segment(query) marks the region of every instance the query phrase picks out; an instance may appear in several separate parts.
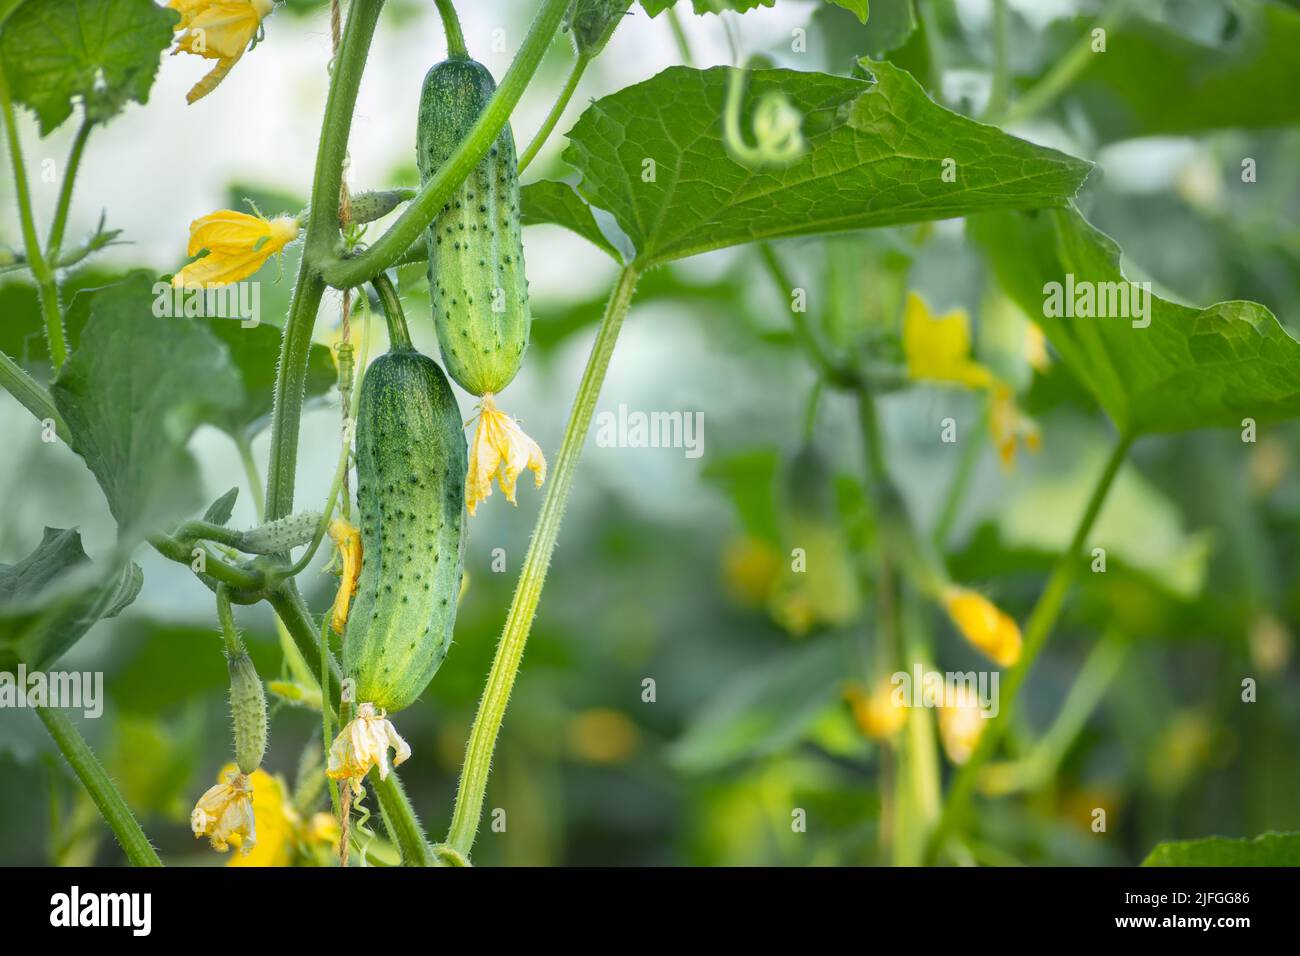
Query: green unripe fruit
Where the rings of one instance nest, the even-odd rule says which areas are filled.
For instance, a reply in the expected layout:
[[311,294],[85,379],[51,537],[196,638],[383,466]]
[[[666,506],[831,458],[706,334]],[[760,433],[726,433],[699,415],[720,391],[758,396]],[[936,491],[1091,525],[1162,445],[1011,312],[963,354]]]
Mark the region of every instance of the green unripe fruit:
[[248,554],[276,554],[312,542],[322,517],[317,512],[303,512],[287,516],[241,533],[237,547]]
[[442,369],[429,357],[409,349],[390,352],[371,364],[362,385],[356,431],[357,496],[362,540],[362,568],[344,639],[343,658],[345,673],[356,681],[356,699],[395,713],[412,703],[424,689],[448,652],[454,626],[463,562],[467,452],[460,410]]
[[[515,144],[507,123],[485,156],[449,199],[428,229],[429,281],[435,326],[444,362],[450,375],[469,392],[478,396],[502,391],[516,375],[527,345],[531,320],[523,254]],[[417,161],[423,183],[427,183],[457,148],[485,108],[496,86],[485,66],[469,59],[449,59],[430,68],[423,83],[417,131]]]
[[241,773],[248,774],[258,769],[264,756],[267,743],[267,705],[262,683],[248,654],[242,650],[227,656],[230,678],[230,699],[233,723],[236,763]]

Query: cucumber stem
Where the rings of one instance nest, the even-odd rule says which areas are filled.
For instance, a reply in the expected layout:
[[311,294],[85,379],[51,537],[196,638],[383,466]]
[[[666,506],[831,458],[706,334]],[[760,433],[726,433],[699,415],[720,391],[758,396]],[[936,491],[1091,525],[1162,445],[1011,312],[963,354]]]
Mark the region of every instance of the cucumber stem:
[[534,159],[554,129],[569,103],[584,72],[591,60],[590,56],[579,54],[575,60],[567,78],[564,86],[543,123],[518,161],[518,173],[522,174],[526,168]]
[[469,56],[458,16],[451,0],[435,0],[436,5],[443,23],[448,49],[448,58],[466,60]]
[[1132,437],[1121,435],[1099,477],[1069,545],[1059,558],[1026,624],[1022,656],[1003,681],[999,714],[988,721],[971,756],[958,772],[949,790],[941,816],[929,839],[925,862],[934,862],[948,837],[963,821],[981,771],[1009,726],[1011,713],[1019,690],[1052,631],[1069,590],[1079,572],[1081,552],[1131,445]]
[[405,317],[397,291],[385,273],[379,272],[370,281],[378,296],[385,315],[390,341],[390,351],[411,351],[413,347]]
[[92,751],[71,721],[62,711],[40,706],[36,712],[84,788],[116,836],[132,865],[160,867],[162,863],[125,801]]
[[555,468],[540,511],[468,743],[447,843],[468,860],[477,832],[495,745],[542,591],[576,469],[608,366],[639,275],[639,267],[630,264],[621,271],[604,313],[568,421]]

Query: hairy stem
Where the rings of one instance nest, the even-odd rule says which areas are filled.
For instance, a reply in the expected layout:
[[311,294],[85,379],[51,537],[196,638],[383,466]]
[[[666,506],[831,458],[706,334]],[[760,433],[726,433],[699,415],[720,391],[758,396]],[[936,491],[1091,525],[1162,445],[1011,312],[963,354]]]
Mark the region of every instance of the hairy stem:
[[65,443],[70,443],[70,435],[66,424],[57,410],[48,391],[36,381],[6,353],[0,351],[0,387],[4,388],[40,422],[53,421],[58,435]]
[[621,272],[605,310],[584,374],[574,401],[550,483],[545,496],[471,732],[447,842],[462,855],[468,858],[476,835],[496,741],[536,611],[575,472],[603,381],[639,276],[636,266],[628,266]]
[[346,259],[335,257],[328,241],[308,246],[304,261],[310,257],[326,283],[335,288],[350,288],[369,280],[376,274],[393,263],[422,238],[424,232],[443,206],[491,147],[532,78],[566,11],[569,0],[545,0],[513,62],[484,110],[460,145],[384,234],[360,255]]
[[443,24],[448,50],[448,57],[454,59],[468,59],[469,55],[457,13],[451,0],[435,0],[436,5]]
[[35,710],[70,766],[116,836],[132,865],[160,867],[162,863],[125,801],[90,748],[71,721],[62,711],[41,706]]
[[408,351],[413,348],[412,341],[397,291],[385,273],[380,272],[371,280],[385,314],[390,343],[390,351]]
[[63,174],[63,179],[47,243],[46,255],[48,263],[57,263],[66,227],[74,184],[89,134],[94,124],[89,118],[83,118],[70,150]]
[[403,865],[427,867],[436,865],[435,859],[424,832],[395,771],[390,771],[386,779],[380,779],[376,771],[372,777],[371,783],[390,831],[401,853]]
[[22,233],[28,261],[38,288],[38,295],[42,309],[50,357],[56,373],[66,360],[68,353],[67,341],[54,274],[41,249],[37,236],[17,125],[4,65],[0,61],[0,109],[3,113],[11,159]]
[[579,54],[575,60],[563,87],[543,123],[521,156],[518,163],[518,171],[521,175],[540,151],[554,129],[571,99],[582,76],[591,60],[587,55]]
[[323,252],[329,252],[339,234],[338,212],[342,170],[359,84],[383,0],[353,0],[331,74],[330,85],[317,156],[303,256],[284,332],[276,382],[266,500],[266,520],[275,520],[292,512],[301,412],[312,332],[325,285],[315,269],[315,261]]
[[958,772],[949,791],[941,818],[932,835],[927,856],[933,862],[944,842],[963,822],[983,767],[993,754],[1001,738],[1008,728],[1018,692],[1054,627],[1069,589],[1079,573],[1081,552],[1131,445],[1131,438],[1121,437],[1117,442],[1095,486],[1066,551],[1059,558],[1027,622],[1021,658],[1002,681],[1000,709],[997,716],[987,721],[974,752]]

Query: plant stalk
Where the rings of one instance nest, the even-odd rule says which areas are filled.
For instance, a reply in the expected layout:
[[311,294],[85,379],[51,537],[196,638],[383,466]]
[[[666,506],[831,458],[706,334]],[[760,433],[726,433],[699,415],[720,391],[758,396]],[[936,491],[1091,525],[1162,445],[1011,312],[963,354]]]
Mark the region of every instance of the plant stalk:
[[578,54],[567,77],[565,84],[544,121],[520,158],[518,164],[518,171],[521,175],[540,151],[562,116],[570,101],[582,76],[591,60],[588,55]]
[[470,59],[459,19],[451,0],[434,0],[443,24],[450,59]]
[[555,468],[540,511],[469,740],[447,843],[468,859],[475,840],[497,737],[517,674],[544,583],[575,472],[608,366],[639,275],[637,267],[631,264],[621,271],[604,313],[568,421]]
[[47,707],[40,707],[35,710],[70,766],[116,836],[132,865],[139,866],[161,867],[162,863],[125,801],[88,745],[69,718],[60,710]]
[[48,263],[58,263],[68,217],[73,189],[88,137],[94,124],[89,118],[83,118],[70,149],[46,247],[46,258]]

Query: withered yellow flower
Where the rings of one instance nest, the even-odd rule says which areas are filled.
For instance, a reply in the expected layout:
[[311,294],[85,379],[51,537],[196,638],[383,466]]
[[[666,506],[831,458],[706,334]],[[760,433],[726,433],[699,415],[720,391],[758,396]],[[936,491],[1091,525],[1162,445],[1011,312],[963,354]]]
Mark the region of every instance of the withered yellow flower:
[[944,703],[937,714],[941,741],[946,754],[953,763],[961,765],[967,761],[978,743],[986,722],[977,693],[966,684],[950,684],[945,688]]
[[273,255],[281,253],[287,244],[295,240],[299,233],[299,222],[295,217],[283,216],[272,220],[231,210],[220,210],[195,220],[191,223],[187,255],[193,257],[206,248],[209,254],[188,264],[173,276],[171,285],[188,289],[217,287],[241,280],[253,274]]
[[969,321],[965,310],[957,309],[943,316],[934,316],[925,300],[916,292],[908,292],[904,310],[903,347],[909,375],[914,380],[960,385],[971,388],[989,387],[994,376],[988,369],[971,358],[971,341]]
[[[293,807],[280,780],[261,768],[246,776],[253,791],[252,810],[257,823],[257,837],[255,845],[250,844],[246,851],[242,836],[232,835],[229,843],[240,848],[242,853],[232,855],[227,865],[238,867],[288,867],[292,861],[295,833],[300,823],[299,816]],[[223,776],[237,769],[232,763],[222,770]]]
[[517,477],[526,469],[532,469],[538,488],[545,482],[547,465],[540,448],[520,427],[516,420],[498,409],[490,392],[482,396],[476,430],[470,446],[466,490],[466,503],[470,515],[474,515],[478,504],[492,494],[492,482],[495,477],[508,501],[515,505],[515,488]]
[[1023,443],[1030,451],[1036,452],[1041,445],[1041,434],[1036,423],[1019,409],[1010,388],[1001,382],[995,382],[990,388],[990,403],[989,426],[1003,469],[1008,470],[1014,466],[1018,446]]
[[183,52],[218,61],[213,69],[190,90],[186,98],[190,105],[214,90],[259,36],[262,22],[273,10],[273,0],[170,0],[169,6],[180,14],[181,18],[174,28],[178,35],[172,55]]
[[250,853],[256,845],[256,836],[252,786],[249,777],[236,771],[225,774],[226,780],[212,787],[201,796],[191,814],[191,826],[195,837],[207,836],[214,849],[225,852],[233,839],[244,854]]
[[363,555],[362,540],[358,529],[345,519],[335,518],[329,526],[329,534],[337,548],[341,566],[339,587],[332,610],[331,625],[336,634],[343,634],[347,622],[351,599],[357,590]]
[[876,740],[888,740],[895,736],[905,724],[907,719],[907,707],[896,699],[894,686],[887,679],[881,679],[869,693],[855,687],[849,689],[846,695],[859,728],[869,737]]
[[1019,659],[1022,646],[1021,633],[1017,623],[986,598],[972,590],[954,586],[943,590],[942,601],[947,613],[969,643],[1001,666],[1013,666]]
[[362,790],[361,781],[372,767],[378,767],[381,780],[386,778],[389,771],[387,751],[390,747],[394,750],[393,767],[399,766],[411,756],[411,748],[397,733],[383,711],[377,711],[373,703],[365,702],[358,705],[357,714],[342,730],[331,745],[326,771],[329,778],[349,781],[355,794],[360,794]]

